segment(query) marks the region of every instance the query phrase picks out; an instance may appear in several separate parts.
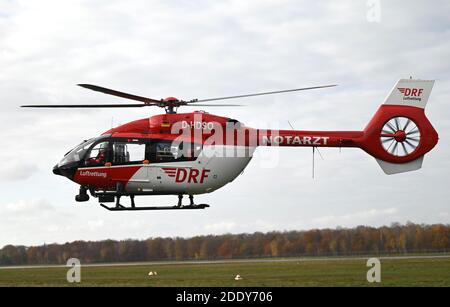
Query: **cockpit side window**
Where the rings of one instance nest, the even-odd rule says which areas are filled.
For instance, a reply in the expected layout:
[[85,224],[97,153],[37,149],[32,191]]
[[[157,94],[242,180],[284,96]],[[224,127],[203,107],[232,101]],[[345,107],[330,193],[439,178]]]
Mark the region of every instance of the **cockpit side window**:
[[88,166],[102,166],[106,163],[110,161],[109,157],[110,155],[109,141],[104,141],[94,145],[94,146],[87,154],[85,158],[85,165]]

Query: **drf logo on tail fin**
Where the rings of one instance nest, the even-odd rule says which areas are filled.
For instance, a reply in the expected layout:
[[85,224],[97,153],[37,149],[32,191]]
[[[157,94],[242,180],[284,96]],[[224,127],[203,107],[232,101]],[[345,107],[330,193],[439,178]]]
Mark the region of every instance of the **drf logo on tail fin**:
[[415,96],[420,97],[423,91],[423,89],[412,88],[398,88],[399,91],[406,96]]
[[189,183],[198,183],[203,184],[205,179],[208,178],[208,174],[210,173],[210,170],[206,169],[202,169],[201,171],[198,169],[190,168],[192,169],[180,168],[162,168],[165,173],[170,177],[175,178],[175,182],[178,183],[186,182]]
[[423,89],[421,88],[405,88],[401,87],[403,88],[397,88],[403,95],[403,100],[416,100],[421,101],[420,95],[421,96],[423,92]]

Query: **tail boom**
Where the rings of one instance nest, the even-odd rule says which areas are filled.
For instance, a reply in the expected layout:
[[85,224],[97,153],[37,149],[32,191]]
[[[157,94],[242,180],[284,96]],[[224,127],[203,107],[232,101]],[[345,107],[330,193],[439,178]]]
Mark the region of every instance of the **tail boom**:
[[423,80],[401,79],[396,84],[363,131],[306,131],[284,130],[258,130],[258,146],[282,146],[337,147],[355,147],[360,148],[375,158],[386,174],[392,174],[421,169],[424,155],[434,148],[438,142],[438,134],[428,119],[425,114],[425,108],[433,86],[434,80]]

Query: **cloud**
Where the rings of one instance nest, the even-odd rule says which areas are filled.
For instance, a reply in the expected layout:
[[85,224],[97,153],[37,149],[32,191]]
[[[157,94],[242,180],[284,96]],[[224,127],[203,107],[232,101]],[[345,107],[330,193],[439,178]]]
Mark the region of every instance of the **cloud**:
[[39,170],[37,164],[28,163],[25,161],[20,161],[14,158],[10,159],[4,157],[0,163],[0,182],[5,181],[14,181],[25,180],[31,177],[35,173]]
[[22,215],[36,216],[37,213],[50,212],[56,209],[47,201],[43,199],[35,199],[29,201],[21,200],[11,203],[1,204],[0,209],[0,215],[4,216],[9,214],[17,216]]
[[228,222],[222,221],[224,222],[220,222],[212,224],[205,225],[204,228],[207,231],[213,233],[222,233],[231,231],[235,230],[236,226],[236,223],[232,222]]
[[354,226],[365,223],[372,222],[373,224],[373,219],[382,217],[384,218],[388,217],[391,218],[398,213],[398,209],[396,208],[378,209],[374,208],[369,210],[362,211],[341,215],[329,215],[313,219],[311,223],[319,225],[319,227],[327,227],[329,226],[334,227],[338,225],[345,226]]

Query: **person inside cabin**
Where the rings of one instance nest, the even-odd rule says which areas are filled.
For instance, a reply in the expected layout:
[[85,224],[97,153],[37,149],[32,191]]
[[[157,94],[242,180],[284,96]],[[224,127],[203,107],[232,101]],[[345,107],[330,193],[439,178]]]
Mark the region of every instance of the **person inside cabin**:
[[101,143],[100,145],[99,143],[98,152],[96,156],[95,154],[96,148],[95,148],[91,151],[91,155],[93,155],[86,161],[88,166],[94,166],[103,165],[107,162],[108,154],[108,143]]

